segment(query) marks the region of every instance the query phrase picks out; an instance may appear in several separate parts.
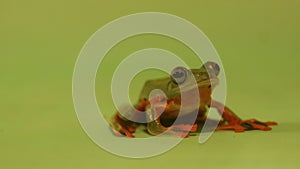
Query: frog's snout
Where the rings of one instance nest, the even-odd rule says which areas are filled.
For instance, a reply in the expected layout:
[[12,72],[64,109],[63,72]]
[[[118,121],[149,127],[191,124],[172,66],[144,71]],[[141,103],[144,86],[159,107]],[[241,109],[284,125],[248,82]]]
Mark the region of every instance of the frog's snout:
[[202,68],[206,69],[209,74],[214,76],[218,76],[220,72],[220,68],[218,64],[214,62],[208,61],[210,62],[206,62],[202,67]]

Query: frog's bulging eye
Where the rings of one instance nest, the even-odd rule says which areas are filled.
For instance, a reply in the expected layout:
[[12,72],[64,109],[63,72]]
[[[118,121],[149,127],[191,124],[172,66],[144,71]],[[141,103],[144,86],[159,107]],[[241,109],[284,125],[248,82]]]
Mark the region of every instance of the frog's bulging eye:
[[220,68],[218,64],[213,62],[206,62],[208,63],[204,63],[206,64],[204,65],[207,70],[209,73],[213,73],[217,76],[218,76],[220,72]]
[[174,83],[181,84],[186,80],[188,71],[187,70],[186,68],[182,67],[176,67],[171,73],[171,77]]

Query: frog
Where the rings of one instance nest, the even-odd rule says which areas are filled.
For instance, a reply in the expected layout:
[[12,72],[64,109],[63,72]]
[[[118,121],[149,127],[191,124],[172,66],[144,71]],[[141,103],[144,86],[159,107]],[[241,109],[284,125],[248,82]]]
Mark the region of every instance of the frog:
[[[118,136],[124,136],[134,138],[134,134],[137,128],[142,125],[146,127],[145,131],[154,136],[164,133],[166,131],[172,131],[176,136],[183,137],[187,137],[198,131],[201,125],[205,123],[217,123],[216,127],[212,130],[232,130],[237,133],[252,130],[271,131],[271,126],[278,125],[278,123],[273,121],[268,121],[264,122],[254,119],[243,120],[230,109],[222,103],[212,98],[213,89],[216,87],[219,82],[220,67],[216,62],[208,61],[199,68],[197,69],[190,69],[180,66],[174,68],[171,72],[169,77],[162,78],[146,81],[140,95],[138,103],[131,109],[127,109],[124,114],[117,112],[113,115],[109,122],[109,123],[114,134]],[[214,107],[222,118],[216,122],[216,120],[208,118],[207,111]],[[188,122],[182,121],[183,124],[179,124],[173,125],[178,117],[182,117],[186,118]],[[185,110],[182,114],[182,100],[184,94],[187,99],[185,102]],[[159,90],[162,94],[158,94],[151,98],[150,96],[152,91]],[[190,93],[193,93],[196,92],[197,97],[193,97]]]

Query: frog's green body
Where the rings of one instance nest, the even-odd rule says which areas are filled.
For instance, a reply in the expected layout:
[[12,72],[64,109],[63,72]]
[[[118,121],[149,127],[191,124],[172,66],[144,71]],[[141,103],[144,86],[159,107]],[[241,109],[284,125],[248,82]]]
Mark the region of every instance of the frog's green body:
[[[138,111],[131,110],[125,113],[131,117],[130,120],[118,113],[111,119],[110,123],[114,132],[118,135],[125,135],[129,137],[135,137],[132,135],[138,125],[142,124],[147,126],[147,130],[150,134],[155,135],[159,134],[169,129],[173,129],[182,136],[187,136],[188,132],[196,132],[198,123],[206,121],[206,115],[207,107],[214,107],[219,111],[223,118],[216,130],[227,130],[231,129],[237,132],[256,129],[261,130],[271,130],[270,125],[276,125],[276,122],[261,122],[254,119],[250,120],[242,120],[229,109],[225,106],[211,98],[211,94],[213,89],[218,83],[219,66],[216,63],[208,62],[199,69],[188,70],[182,67],[178,67],[173,70],[170,77],[166,78],[146,81],[140,96],[139,102],[135,107]],[[182,95],[186,95],[185,105],[186,109],[184,114],[181,116],[189,116],[189,112],[199,109],[195,124],[185,124],[169,127],[170,124],[175,121],[179,114],[179,112],[182,108],[181,101]],[[164,95],[159,95],[149,99],[149,95],[151,95],[151,91],[156,89],[158,89],[164,93]],[[199,93],[200,100],[194,99],[195,92]],[[151,105],[150,103],[156,103],[156,110]],[[195,101],[199,101],[199,103],[195,104]],[[190,129],[187,132],[186,128]],[[156,112],[163,111],[160,113]],[[195,107],[196,105],[200,107]]]

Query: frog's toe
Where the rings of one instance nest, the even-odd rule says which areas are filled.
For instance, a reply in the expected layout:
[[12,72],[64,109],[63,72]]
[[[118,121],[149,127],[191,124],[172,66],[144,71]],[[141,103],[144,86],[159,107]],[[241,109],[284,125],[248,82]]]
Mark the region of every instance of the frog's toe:
[[277,124],[279,123],[272,121],[267,121],[269,122],[264,122],[269,126],[279,125]]
[[265,126],[271,126],[278,125],[278,123],[273,121],[261,122],[255,119],[250,119],[252,120],[248,120],[249,122],[260,125]]
[[132,138],[134,138],[134,135],[132,134],[135,130],[136,129],[132,127],[128,127],[130,128],[123,126],[119,121],[118,123],[118,119],[117,121],[115,117],[113,118],[109,121],[109,123],[110,125],[113,133],[117,136],[126,136]]
[[132,138],[134,138],[134,135],[129,131],[125,128],[118,126],[119,127],[113,126],[112,127],[112,132],[117,136],[121,137],[122,136],[126,136]]
[[241,125],[245,126],[247,129],[252,130],[263,130],[267,131],[273,129],[268,126],[271,126],[278,125],[277,122],[270,121],[264,122],[262,122],[258,120],[254,119],[249,119],[251,120],[247,120],[243,121]]
[[236,132],[242,132],[248,130],[260,130],[267,131],[272,130],[272,128],[268,126],[277,125],[277,123],[275,122],[270,122],[272,121],[266,122],[262,122],[255,119],[249,119],[251,120],[246,120],[239,122],[235,124],[231,124],[219,126],[216,130],[234,130]]
[[243,126],[239,125],[235,125],[237,124],[233,125],[225,125],[219,126],[215,129],[218,130],[234,130],[236,132],[244,132],[247,128]]
[[192,125],[188,124],[183,124],[175,125],[171,126],[171,129],[175,131],[179,131],[190,132],[196,132],[198,127],[198,123],[197,125],[196,123]]
[[181,138],[185,138],[189,137],[189,132],[188,131],[180,130],[176,130],[178,131],[171,130],[168,134],[171,136],[173,136]]

